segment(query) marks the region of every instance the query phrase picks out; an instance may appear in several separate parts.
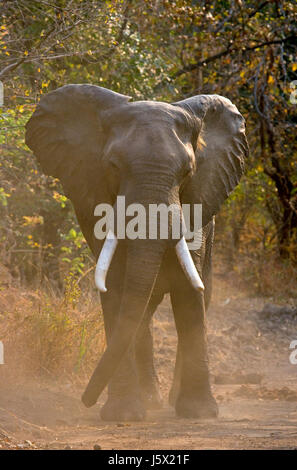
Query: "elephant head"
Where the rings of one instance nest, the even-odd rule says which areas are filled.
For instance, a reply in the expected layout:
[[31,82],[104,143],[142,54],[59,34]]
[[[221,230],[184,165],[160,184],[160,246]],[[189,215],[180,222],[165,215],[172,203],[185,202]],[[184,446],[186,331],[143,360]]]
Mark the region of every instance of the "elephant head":
[[[94,254],[97,258],[102,245],[93,236],[95,206],[102,202],[114,205],[117,195],[124,195],[127,204],[140,203],[146,208],[150,204],[202,204],[202,214],[203,225],[207,224],[239,181],[244,169],[244,160],[248,153],[243,117],[229,100],[217,95],[205,95],[197,96],[172,104],[150,101],[131,102],[129,97],[92,85],[67,85],[43,97],[35,112],[27,124],[26,142],[38,159],[44,172],[60,179],[66,194],[73,202],[81,227]],[[169,240],[155,239],[124,240],[126,247],[125,277],[118,323],[111,340],[92,377],[83,398],[86,407],[93,405],[109,381],[136,333],[152,291],[165,250],[175,243],[177,255],[186,274],[195,288],[202,290],[203,286],[183,238],[174,242],[169,232]],[[117,244],[116,237],[112,234],[104,243],[97,265],[96,281],[101,291],[105,292],[105,277]]]

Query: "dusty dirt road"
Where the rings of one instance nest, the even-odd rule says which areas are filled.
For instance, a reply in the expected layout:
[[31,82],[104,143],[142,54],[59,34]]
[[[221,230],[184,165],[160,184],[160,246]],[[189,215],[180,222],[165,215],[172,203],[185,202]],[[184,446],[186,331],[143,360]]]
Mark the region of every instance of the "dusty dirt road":
[[252,298],[236,289],[231,290],[232,280],[217,274],[214,287],[215,295],[208,313],[209,352],[214,393],[219,403],[219,419],[205,421],[177,419],[172,408],[167,405],[167,396],[172,377],[176,345],[176,334],[168,299],[161,305],[154,320],[154,331],[156,359],[164,403],[163,409],[149,413],[145,422],[138,423],[102,422],[99,416],[100,403],[91,409],[85,409],[79,400],[83,388],[67,381],[57,383],[53,381],[41,382],[38,378],[22,381],[17,378],[11,383],[0,383],[0,448],[5,449],[93,449],[95,444],[104,449],[297,449],[297,365],[289,364],[290,342],[297,338],[297,318],[293,316],[264,316],[261,312],[266,299]]

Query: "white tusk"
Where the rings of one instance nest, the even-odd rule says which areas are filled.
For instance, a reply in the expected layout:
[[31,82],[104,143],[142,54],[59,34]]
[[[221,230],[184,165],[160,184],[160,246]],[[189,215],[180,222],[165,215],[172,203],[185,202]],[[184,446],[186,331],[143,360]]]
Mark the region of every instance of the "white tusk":
[[180,241],[176,245],[176,250],[177,256],[185,274],[191,283],[194,289],[198,291],[204,291],[204,287],[203,283],[195,266],[185,239],[183,236]]
[[107,274],[109,268],[114,254],[117,246],[118,241],[116,237],[112,231],[109,231],[108,233],[97,262],[95,273],[95,283],[100,292],[106,292],[107,290],[105,286],[105,282]]

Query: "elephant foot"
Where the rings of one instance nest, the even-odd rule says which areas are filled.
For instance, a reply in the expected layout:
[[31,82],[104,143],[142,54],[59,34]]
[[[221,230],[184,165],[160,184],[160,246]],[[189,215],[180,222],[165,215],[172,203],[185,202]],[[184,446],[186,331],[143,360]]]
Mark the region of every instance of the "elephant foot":
[[210,391],[205,397],[189,397],[181,395],[177,398],[175,406],[177,416],[184,418],[194,418],[201,419],[216,418],[218,415],[218,405]]
[[141,421],[145,419],[146,413],[145,409],[142,402],[139,398],[135,398],[135,396],[130,396],[132,397],[109,398],[101,409],[100,413],[102,420],[107,421]]

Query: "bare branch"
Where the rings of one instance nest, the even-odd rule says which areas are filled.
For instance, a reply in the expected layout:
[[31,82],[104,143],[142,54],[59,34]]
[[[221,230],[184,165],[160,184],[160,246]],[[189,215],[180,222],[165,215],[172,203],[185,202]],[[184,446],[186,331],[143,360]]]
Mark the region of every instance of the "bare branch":
[[25,62],[26,58],[24,57],[17,61],[7,66],[1,71],[0,72],[0,79],[2,79],[5,75],[14,70],[20,65]]
[[248,52],[265,47],[270,45],[281,44],[288,42],[297,36],[293,35],[293,34],[285,38],[278,39],[267,41],[251,46],[245,47],[243,50],[242,46],[235,46],[231,43],[222,51],[207,58],[199,61],[193,64],[189,64],[171,75],[168,80],[164,80],[160,82],[155,86],[154,90],[156,90],[167,83],[173,81],[180,76],[184,74],[195,70],[208,64],[209,63],[214,61],[229,54],[232,54],[236,52],[240,52],[244,55]]

